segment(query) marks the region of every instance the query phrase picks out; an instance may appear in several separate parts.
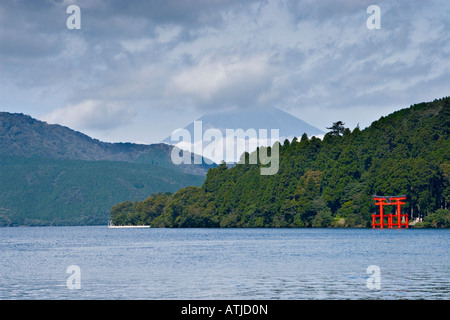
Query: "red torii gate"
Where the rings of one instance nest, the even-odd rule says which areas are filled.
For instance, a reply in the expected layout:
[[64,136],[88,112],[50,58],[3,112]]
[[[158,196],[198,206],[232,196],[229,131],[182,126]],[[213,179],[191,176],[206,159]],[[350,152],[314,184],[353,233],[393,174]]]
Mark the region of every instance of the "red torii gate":
[[[379,206],[379,214],[372,214],[372,228],[376,228],[378,225],[382,230],[384,227],[384,217],[387,216],[388,220],[388,228],[394,228],[394,217],[398,218],[395,224],[399,230],[403,226],[408,227],[408,214],[401,214],[401,206],[406,203],[401,201],[406,199],[406,195],[396,196],[378,196],[374,195],[373,198],[376,202],[374,204]],[[384,215],[383,208],[384,205],[396,205],[397,207],[396,214],[390,214]],[[405,221],[403,224],[401,221],[402,217],[405,217]],[[376,223],[376,218],[379,218],[379,223]]]

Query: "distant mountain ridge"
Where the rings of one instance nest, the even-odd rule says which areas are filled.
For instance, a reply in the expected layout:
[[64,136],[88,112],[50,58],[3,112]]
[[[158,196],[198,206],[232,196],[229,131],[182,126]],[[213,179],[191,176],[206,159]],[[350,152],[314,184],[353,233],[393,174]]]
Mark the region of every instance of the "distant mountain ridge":
[[154,164],[191,174],[205,175],[210,166],[205,164],[193,166],[189,165],[173,165],[170,156],[173,146],[161,143],[148,145],[129,143],[113,143],[103,142],[92,138],[82,133],[57,124],[49,124],[20,113],[14,113],[0,112],[0,155],[11,155],[27,157],[34,156],[55,159],[95,161],[105,160],[110,161],[119,161]]
[[[100,141],[66,127],[43,122],[24,114],[0,112],[0,226],[41,225],[72,225],[107,224],[109,208],[115,203],[128,199],[141,200],[155,193],[174,192],[187,185],[201,185],[209,168],[215,166],[204,163],[175,165],[171,160],[173,146],[161,143],[149,145],[126,143],[108,143]],[[199,156],[191,154],[192,158]]]

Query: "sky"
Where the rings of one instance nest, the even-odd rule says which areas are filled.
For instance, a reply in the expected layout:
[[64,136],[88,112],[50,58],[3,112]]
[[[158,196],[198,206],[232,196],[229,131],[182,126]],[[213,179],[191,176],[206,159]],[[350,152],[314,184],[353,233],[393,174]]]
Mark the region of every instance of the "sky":
[[[36,1],[2,0],[0,4],[0,111],[23,113],[44,121],[61,124],[103,141],[114,142],[157,143],[208,112],[230,109],[260,109],[271,106],[281,109],[325,131],[333,122],[342,121],[351,129],[359,125],[362,130],[381,117],[416,103],[431,101],[450,95],[450,2],[446,0],[437,1],[293,0],[163,0],[132,1],[104,0],[40,0]],[[380,9],[379,19],[366,9],[374,4]],[[79,20],[67,8],[74,4],[80,9]],[[79,22],[80,29],[68,28],[68,23]],[[378,22],[379,28],[368,28]]]

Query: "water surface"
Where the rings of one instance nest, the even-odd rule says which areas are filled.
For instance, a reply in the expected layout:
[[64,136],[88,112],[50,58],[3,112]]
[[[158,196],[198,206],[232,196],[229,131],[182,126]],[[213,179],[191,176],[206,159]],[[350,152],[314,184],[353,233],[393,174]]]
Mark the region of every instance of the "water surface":
[[[449,266],[450,230],[414,229],[391,230],[369,229],[109,229],[105,226],[85,227],[36,227],[0,228],[0,299],[289,299],[450,299],[450,273]],[[80,267],[80,289],[69,289],[66,282],[70,275],[66,270],[71,264]],[[372,265],[380,267],[380,289],[369,289],[367,268]]]

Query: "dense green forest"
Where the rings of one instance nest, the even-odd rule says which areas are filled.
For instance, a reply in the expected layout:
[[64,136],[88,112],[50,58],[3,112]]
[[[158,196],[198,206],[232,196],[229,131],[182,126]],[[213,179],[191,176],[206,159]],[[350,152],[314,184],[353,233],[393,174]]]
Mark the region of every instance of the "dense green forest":
[[286,140],[279,146],[280,166],[277,175],[265,176],[260,174],[260,164],[239,164],[229,169],[224,163],[208,171],[206,179],[201,187],[194,186],[186,187],[172,194],[155,193],[144,201],[126,201],[113,206],[110,213],[113,224],[149,224],[153,227],[355,227],[367,227],[371,225],[371,214],[376,211],[372,195],[408,195],[404,209],[409,215],[410,221],[421,216],[424,221],[415,226],[450,227],[449,201],[450,149],[448,136],[450,125],[450,97],[427,103],[420,103],[393,113],[372,123],[370,127],[362,130],[358,127],[350,131],[341,120],[333,124],[323,139],[303,135],[298,139]]

